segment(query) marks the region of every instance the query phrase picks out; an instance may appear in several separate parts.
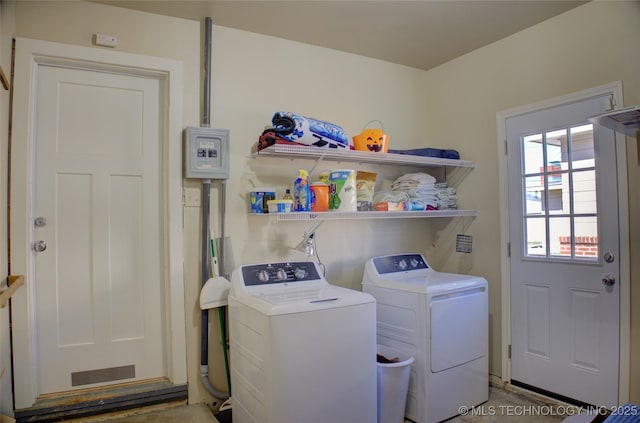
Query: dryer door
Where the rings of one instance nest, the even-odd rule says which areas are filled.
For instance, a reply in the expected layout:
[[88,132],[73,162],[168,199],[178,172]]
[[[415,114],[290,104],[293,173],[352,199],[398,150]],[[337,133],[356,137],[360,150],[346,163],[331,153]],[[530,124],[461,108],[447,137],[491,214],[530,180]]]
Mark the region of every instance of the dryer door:
[[486,287],[480,287],[470,290],[439,295],[435,295],[429,300],[431,371],[435,373],[475,360],[487,354],[488,336],[488,300]]

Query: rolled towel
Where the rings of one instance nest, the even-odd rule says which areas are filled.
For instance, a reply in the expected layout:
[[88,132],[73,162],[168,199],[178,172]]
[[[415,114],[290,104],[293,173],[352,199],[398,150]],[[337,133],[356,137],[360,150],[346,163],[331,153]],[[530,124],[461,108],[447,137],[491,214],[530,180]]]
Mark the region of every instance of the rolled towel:
[[266,129],[265,132],[270,131],[276,133],[280,137],[286,140],[306,145],[312,146],[334,148],[347,148],[349,144],[349,140],[343,128],[332,123],[287,112],[276,112],[272,118],[272,123],[275,127]]

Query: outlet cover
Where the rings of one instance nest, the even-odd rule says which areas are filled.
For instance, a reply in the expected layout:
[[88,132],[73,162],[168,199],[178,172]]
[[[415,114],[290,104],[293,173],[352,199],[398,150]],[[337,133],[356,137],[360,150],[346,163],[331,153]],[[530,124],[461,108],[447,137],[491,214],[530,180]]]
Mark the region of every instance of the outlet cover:
[[185,207],[199,207],[201,203],[201,196],[200,189],[196,188],[184,188],[183,195],[183,203]]

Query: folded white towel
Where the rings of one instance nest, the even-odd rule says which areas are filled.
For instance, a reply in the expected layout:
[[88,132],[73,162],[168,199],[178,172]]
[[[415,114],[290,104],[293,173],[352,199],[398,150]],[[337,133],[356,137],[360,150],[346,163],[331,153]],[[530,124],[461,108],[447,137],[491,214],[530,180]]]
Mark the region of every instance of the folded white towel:
[[416,172],[418,173],[408,173],[401,176],[396,179],[396,181],[402,181],[411,180],[421,182],[426,182],[434,184],[436,181],[435,177],[432,176],[426,173],[420,172]]

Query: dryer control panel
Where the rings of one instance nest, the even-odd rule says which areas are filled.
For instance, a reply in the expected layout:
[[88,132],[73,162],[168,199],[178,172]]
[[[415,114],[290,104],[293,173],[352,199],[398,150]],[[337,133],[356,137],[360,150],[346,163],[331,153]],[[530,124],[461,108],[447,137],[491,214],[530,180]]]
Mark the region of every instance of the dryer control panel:
[[424,258],[421,254],[401,254],[400,255],[386,256],[372,259],[378,274],[384,274],[414,270],[424,269],[428,269],[429,267]]
[[242,273],[245,286],[250,286],[274,284],[289,282],[297,282],[315,280],[321,279],[313,262],[283,262],[281,263],[274,263],[251,265],[242,267]]

